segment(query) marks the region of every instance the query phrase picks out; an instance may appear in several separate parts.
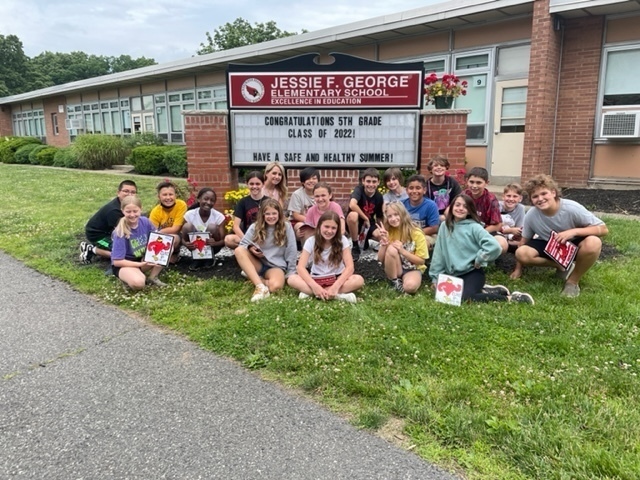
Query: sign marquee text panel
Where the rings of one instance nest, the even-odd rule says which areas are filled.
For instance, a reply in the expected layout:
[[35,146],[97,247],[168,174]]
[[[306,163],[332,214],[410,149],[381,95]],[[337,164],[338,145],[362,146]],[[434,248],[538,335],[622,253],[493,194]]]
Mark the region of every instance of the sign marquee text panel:
[[231,111],[232,145],[232,165],[237,166],[263,165],[272,161],[278,161],[290,167],[322,166],[329,167],[333,166],[362,168],[369,167],[396,167],[415,168],[417,164],[417,154],[419,119],[419,112],[386,110],[339,111],[335,110],[283,111],[268,110],[264,111]]

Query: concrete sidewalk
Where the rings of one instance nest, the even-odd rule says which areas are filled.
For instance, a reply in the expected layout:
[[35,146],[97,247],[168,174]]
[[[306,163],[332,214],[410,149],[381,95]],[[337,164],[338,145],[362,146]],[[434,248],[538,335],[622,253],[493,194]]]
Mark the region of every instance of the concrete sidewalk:
[[95,479],[201,479],[453,479],[412,455],[350,425],[315,404],[282,391],[278,386],[261,381],[231,362],[203,350],[184,339],[78,293],[62,283],[39,274],[0,252],[0,283],[2,291],[0,315],[0,478]]

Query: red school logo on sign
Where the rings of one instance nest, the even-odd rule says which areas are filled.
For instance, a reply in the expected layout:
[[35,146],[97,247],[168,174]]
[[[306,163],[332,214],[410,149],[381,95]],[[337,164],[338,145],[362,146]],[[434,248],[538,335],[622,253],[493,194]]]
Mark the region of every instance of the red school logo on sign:
[[372,108],[376,107],[397,108],[419,108],[421,99],[420,73],[413,71],[382,72],[316,73],[311,72],[297,73],[229,73],[230,101],[230,108],[341,108]]

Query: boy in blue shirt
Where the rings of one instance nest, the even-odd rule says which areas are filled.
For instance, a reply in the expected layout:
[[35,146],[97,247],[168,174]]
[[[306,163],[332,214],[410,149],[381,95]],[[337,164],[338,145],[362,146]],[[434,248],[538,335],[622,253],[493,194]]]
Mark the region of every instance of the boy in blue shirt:
[[425,197],[427,180],[421,175],[411,175],[407,181],[406,190],[409,198],[403,201],[403,203],[412,219],[421,229],[425,235],[428,244],[431,249],[434,246],[440,221],[438,207],[434,201]]

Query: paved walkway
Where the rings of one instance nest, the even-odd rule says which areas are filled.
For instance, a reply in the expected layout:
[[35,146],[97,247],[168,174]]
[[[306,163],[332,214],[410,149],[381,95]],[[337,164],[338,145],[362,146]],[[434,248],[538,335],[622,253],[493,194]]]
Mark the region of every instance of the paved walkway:
[[67,479],[281,479],[453,479],[415,456],[351,426],[320,407],[261,380],[231,362],[203,350],[188,341],[70,289],[67,285],[35,272],[0,251],[0,353],[0,478]]

